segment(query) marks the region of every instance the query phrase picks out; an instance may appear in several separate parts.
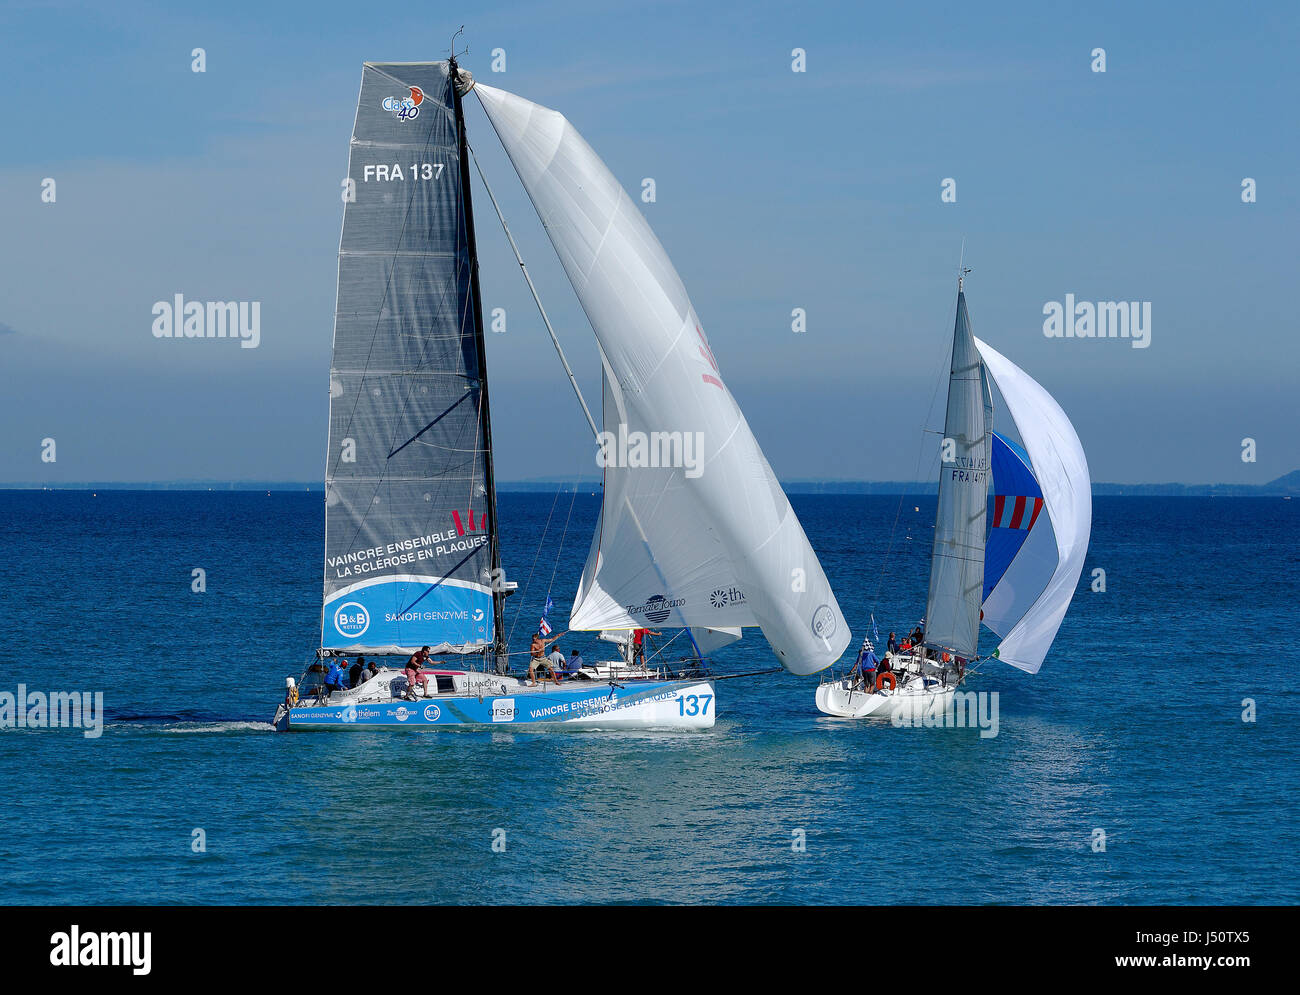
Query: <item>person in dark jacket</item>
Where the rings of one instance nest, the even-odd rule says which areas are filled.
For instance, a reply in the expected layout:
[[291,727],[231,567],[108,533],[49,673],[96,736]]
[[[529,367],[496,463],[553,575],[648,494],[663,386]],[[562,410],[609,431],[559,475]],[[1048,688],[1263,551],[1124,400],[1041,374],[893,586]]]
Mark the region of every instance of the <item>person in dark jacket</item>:
[[358,656],[355,661],[349,672],[349,677],[351,688],[357,688],[366,679],[364,675],[365,667],[364,657]]

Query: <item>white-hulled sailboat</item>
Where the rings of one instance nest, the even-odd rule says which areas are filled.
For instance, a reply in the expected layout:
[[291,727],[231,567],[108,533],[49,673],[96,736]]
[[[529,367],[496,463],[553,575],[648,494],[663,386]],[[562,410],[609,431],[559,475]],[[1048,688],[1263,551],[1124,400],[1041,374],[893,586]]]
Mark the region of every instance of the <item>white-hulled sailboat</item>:
[[[365,64],[352,142],[339,267],[326,484],[325,573],[320,650],[300,685],[290,678],[276,728],[530,724],[626,728],[707,728],[715,723],[714,686],[703,665],[710,648],[739,637],[740,626],[759,625],[784,667],[805,675],[831,666],[849,642],[850,634],[819,563],[720,373],[682,283],[642,215],[590,147],[560,114],[504,91],[478,84],[452,60],[443,63]],[[603,369],[605,484],[600,517],[568,628],[616,633],[658,625],[686,628],[695,652],[678,667],[645,665],[631,656],[589,668],[578,679],[532,683],[510,674],[502,604],[513,588],[501,572],[483,327],[462,96],[476,91],[538,213],[596,333]],[[698,466],[623,466],[611,449],[632,430],[679,447],[686,432],[703,444]],[[325,690],[341,657],[397,659],[354,687]],[[426,664],[410,688],[403,663],[422,646],[465,665]]]
[[[884,654],[888,665],[875,667],[874,647],[866,643],[852,672],[819,685],[815,700],[820,711],[834,716],[921,719],[947,708],[971,665],[979,660],[980,622],[1002,639],[991,657],[1033,674],[1039,670],[1068,608],[1084,564],[1091,524],[1090,478],[1083,448],[1067,416],[1048,392],[1003,355],[971,334],[962,274],[959,284],[928,595],[920,640]],[[997,387],[1023,446],[994,431],[991,381]]]

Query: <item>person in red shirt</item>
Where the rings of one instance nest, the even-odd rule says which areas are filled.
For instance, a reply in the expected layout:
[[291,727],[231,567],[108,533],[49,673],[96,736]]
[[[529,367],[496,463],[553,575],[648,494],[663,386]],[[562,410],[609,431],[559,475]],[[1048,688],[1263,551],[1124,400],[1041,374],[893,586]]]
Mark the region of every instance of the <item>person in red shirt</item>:
[[660,632],[651,630],[647,628],[639,628],[634,630],[633,637],[634,663],[644,665],[644,637],[647,635],[660,636]]

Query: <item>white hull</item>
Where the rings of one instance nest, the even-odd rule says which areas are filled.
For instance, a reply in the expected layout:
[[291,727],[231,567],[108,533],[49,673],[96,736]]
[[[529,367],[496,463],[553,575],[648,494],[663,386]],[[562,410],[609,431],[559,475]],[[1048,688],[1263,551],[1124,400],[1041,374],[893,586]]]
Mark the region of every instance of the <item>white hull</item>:
[[[890,687],[887,681],[878,691],[874,686],[865,688],[855,676],[821,684],[816,691],[816,705],[823,713],[839,717],[897,719],[901,721],[918,721],[947,710],[957,686],[933,675],[935,667],[930,663],[923,664],[914,657],[892,657],[895,662],[897,687]],[[915,672],[922,669],[931,671],[923,674]]]

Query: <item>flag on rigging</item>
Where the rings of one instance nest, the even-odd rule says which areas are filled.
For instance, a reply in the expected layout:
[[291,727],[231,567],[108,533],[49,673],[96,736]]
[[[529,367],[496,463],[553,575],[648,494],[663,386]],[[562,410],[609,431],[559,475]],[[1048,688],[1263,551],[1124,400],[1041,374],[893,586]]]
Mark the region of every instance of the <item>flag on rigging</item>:
[[541,636],[545,637],[550,635],[552,629],[546,618],[553,606],[552,598],[548,595],[539,624],[538,631]]

